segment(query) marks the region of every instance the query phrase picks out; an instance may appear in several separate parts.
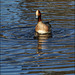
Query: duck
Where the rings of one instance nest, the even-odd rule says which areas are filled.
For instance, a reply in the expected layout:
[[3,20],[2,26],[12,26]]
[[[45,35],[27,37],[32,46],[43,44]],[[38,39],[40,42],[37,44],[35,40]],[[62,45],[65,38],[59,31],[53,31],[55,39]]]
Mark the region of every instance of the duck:
[[35,31],[40,34],[52,33],[51,32],[51,24],[50,26],[49,22],[45,22],[43,23],[41,18],[41,14],[40,10],[36,10],[36,17],[38,20],[38,22],[35,28]]

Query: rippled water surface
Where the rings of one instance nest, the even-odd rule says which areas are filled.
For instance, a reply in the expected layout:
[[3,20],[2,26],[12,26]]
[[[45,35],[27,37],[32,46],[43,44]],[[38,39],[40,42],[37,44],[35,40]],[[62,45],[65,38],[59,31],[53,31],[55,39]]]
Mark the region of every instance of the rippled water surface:
[[[74,0],[1,0],[1,27],[0,32],[1,48],[0,52],[1,58],[1,63],[0,61],[1,69],[1,75],[74,75]],[[39,36],[39,38],[38,39],[34,39],[34,35],[35,31],[34,30],[37,23],[37,21],[35,18],[35,12],[38,8],[40,10],[42,14],[42,18],[43,22],[48,21],[50,21],[50,23],[52,27],[52,37],[48,38],[44,36],[44,37]]]

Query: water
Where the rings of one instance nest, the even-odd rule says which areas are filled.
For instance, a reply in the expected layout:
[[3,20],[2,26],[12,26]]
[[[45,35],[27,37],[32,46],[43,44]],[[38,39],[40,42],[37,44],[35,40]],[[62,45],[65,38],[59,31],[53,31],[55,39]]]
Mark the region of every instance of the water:
[[[1,63],[0,61],[1,69],[1,75],[74,75],[74,1],[72,0],[51,0],[1,0],[1,27],[0,32],[1,48],[0,52],[1,58]],[[47,21],[51,21],[52,31],[52,37],[48,38],[46,37],[42,37],[44,38],[39,37],[39,39],[34,39],[34,30],[37,23],[37,21],[35,18],[35,12],[38,8],[42,13],[42,18],[44,22]]]

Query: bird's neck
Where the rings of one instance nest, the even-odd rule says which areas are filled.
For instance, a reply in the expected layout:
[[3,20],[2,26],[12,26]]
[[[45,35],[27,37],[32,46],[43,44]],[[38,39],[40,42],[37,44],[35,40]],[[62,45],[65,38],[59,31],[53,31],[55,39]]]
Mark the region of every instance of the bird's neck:
[[41,18],[41,14],[38,18],[38,22],[42,21]]

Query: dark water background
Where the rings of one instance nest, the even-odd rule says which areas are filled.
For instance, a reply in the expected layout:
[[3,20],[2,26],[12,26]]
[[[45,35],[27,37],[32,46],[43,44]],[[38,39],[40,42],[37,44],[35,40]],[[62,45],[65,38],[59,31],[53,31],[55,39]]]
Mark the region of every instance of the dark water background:
[[[1,27],[0,31],[1,49],[0,51],[1,59],[0,63],[1,67],[1,75],[74,75],[74,0],[1,0]],[[43,21],[51,21],[52,31],[52,38],[44,39],[34,39],[34,30],[37,23],[37,21],[35,18],[35,12],[38,8],[42,13],[42,17]]]

